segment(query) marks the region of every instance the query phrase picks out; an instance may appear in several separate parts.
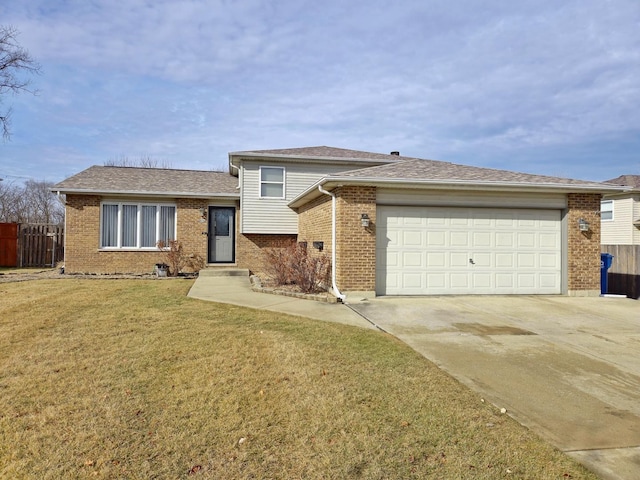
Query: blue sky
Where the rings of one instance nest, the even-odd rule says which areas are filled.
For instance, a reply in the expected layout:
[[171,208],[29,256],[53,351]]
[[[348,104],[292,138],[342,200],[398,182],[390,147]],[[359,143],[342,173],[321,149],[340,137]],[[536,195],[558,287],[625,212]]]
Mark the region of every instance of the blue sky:
[[30,178],[57,182],[88,167],[126,156],[132,161],[145,156],[179,169],[225,169],[230,151],[323,145],[384,153],[397,149],[402,155],[587,180],[604,180],[624,174],[640,174],[640,3],[636,0],[444,0],[327,0],[322,2],[301,0],[23,0],[0,4],[0,24],[18,28],[20,42],[42,66],[42,73],[31,81],[40,94],[3,97],[0,108],[13,107],[12,140],[0,144],[0,177],[18,181]]

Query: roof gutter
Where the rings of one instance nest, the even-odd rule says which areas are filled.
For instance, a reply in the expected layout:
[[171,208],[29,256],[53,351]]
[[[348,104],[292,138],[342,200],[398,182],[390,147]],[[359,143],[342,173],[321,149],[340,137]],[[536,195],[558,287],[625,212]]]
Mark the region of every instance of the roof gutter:
[[346,296],[340,292],[337,286],[336,277],[336,208],[336,199],[335,195],[331,192],[324,190],[320,184],[317,189],[322,193],[328,195],[332,198],[332,260],[331,269],[332,287],[334,295],[344,303]]
[[321,179],[289,202],[288,207],[296,208],[304,204],[309,196],[314,197],[313,192],[320,187],[330,188],[347,185],[363,185],[381,187],[397,187],[421,189],[491,190],[496,191],[506,191],[564,193],[577,193],[582,192],[608,194],[628,192],[631,187],[615,186],[610,186],[596,183],[592,184],[548,183],[541,183],[537,184],[516,182],[498,182],[445,179],[431,180],[424,180],[404,178],[394,179],[375,177],[328,176]]
[[116,196],[154,197],[174,197],[217,198],[239,198],[239,193],[209,193],[187,192],[174,192],[160,191],[156,192],[150,191],[104,191],[88,189],[63,189],[55,188],[51,191],[57,194],[80,194],[93,195]]

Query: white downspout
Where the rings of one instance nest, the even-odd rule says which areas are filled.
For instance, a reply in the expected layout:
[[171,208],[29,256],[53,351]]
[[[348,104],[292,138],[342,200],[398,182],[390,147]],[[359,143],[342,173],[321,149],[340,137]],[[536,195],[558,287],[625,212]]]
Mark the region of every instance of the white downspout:
[[336,279],[336,199],[335,195],[331,192],[324,190],[320,184],[318,188],[321,193],[331,196],[332,200],[332,262],[331,267],[332,287],[337,298],[344,302],[346,296],[340,292],[337,286]]

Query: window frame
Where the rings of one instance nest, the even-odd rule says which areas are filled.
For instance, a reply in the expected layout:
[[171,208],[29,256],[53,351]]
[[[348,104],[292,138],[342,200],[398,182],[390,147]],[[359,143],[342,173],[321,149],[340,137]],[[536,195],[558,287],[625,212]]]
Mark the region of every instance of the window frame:
[[[600,210],[601,220],[605,222],[614,221],[614,201],[612,200],[601,200]],[[604,218],[604,214],[605,212],[610,213],[610,218]],[[604,206],[605,204],[610,205],[610,209],[605,209]]]
[[[160,239],[161,233],[162,213],[162,207],[169,207],[173,208],[173,234],[171,240],[177,240],[177,206],[175,203],[163,202],[127,201],[115,200],[103,200],[100,204],[99,235],[99,249],[110,251],[158,251],[157,243]],[[153,246],[142,246],[143,230],[143,207],[155,207],[155,241]],[[135,229],[135,246],[123,246],[124,210],[124,206],[136,206]],[[116,245],[104,245],[104,230],[105,226],[104,209],[104,205],[113,206],[117,206],[117,210],[115,218],[116,224],[116,230],[115,234]]]
[[[286,170],[284,166],[259,166],[259,198],[264,199],[286,199]],[[263,185],[282,185],[282,196],[263,195]],[[277,181],[263,180],[263,171],[268,170],[280,170],[282,173],[282,181]]]

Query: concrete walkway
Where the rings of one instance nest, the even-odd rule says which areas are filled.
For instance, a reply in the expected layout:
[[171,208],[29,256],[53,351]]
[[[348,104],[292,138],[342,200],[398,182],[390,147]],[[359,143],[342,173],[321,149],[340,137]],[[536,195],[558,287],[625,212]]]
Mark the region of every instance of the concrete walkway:
[[243,275],[229,276],[224,274],[233,272],[221,272],[220,277],[214,272],[203,271],[197,279],[188,294],[189,297],[204,300],[230,304],[294,315],[320,320],[351,325],[363,328],[372,329],[376,328],[359,314],[345,305],[338,303],[326,303],[278,295],[256,292],[251,289],[248,272]]

